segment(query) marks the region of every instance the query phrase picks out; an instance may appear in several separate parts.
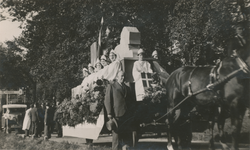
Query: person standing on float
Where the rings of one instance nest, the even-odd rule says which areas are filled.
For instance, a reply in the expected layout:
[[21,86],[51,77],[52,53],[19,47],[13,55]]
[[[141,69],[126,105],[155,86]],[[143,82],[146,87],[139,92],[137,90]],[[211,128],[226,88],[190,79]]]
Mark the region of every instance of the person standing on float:
[[153,50],[152,57],[157,60],[160,59],[158,57],[158,53],[156,50],[154,52]]
[[89,62],[88,66],[88,70],[90,74],[94,73],[94,68]]
[[111,62],[109,65],[108,72],[106,76],[106,79],[110,81],[114,81],[112,80],[116,79],[116,77],[118,73],[118,72],[122,70],[122,66],[120,61],[119,60],[117,55],[114,50],[111,50],[109,54],[109,58]]
[[137,101],[142,101],[144,97],[145,93],[145,92],[141,77],[141,73],[153,73],[153,71],[152,71],[150,63],[147,61],[143,60],[144,56],[144,52],[143,49],[139,49],[138,52],[138,61],[135,61],[134,63],[133,70],[132,74],[134,79],[135,84],[135,88],[136,96]]
[[95,64],[95,72],[97,72],[103,68],[103,67],[99,59],[98,58]]

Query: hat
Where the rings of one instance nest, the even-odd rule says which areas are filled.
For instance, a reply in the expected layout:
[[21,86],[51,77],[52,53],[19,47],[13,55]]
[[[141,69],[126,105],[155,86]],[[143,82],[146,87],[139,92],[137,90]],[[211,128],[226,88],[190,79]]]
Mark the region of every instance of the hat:
[[157,50],[153,51],[152,56],[158,55],[157,51],[155,51]]
[[95,65],[95,68],[98,63],[101,64],[99,59],[97,58]]
[[106,126],[109,131],[111,131],[117,129],[118,127],[117,121],[113,118],[114,119],[110,119],[107,123],[106,121]]
[[144,53],[144,50],[143,49],[139,49],[138,51],[138,55]]
[[115,51],[113,49],[110,51],[110,55],[112,53],[115,55],[117,55]]
[[83,69],[82,71],[84,71],[88,72],[88,69],[84,68]]
[[94,66],[90,63],[89,62],[88,67],[92,67]]
[[50,103],[46,102],[46,106],[50,106]]
[[107,60],[105,55],[102,55],[101,58],[101,60],[105,60],[106,61]]

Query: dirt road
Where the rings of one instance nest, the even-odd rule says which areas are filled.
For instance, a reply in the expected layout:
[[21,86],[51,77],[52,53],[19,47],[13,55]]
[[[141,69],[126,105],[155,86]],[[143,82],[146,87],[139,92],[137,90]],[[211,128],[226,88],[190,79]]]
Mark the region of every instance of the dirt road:
[[[132,150],[166,150],[167,141],[168,140],[164,137],[160,138],[146,138],[140,139],[138,143],[135,148],[129,148]],[[94,140],[93,143],[94,146],[101,146],[110,147],[111,149],[112,136],[110,135],[101,135],[98,140]],[[81,144],[86,144],[85,139],[81,138],[69,137],[56,138],[56,136],[57,135],[53,134],[51,139],[50,140],[58,142],[66,141]],[[208,142],[200,141],[192,141],[192,150],[206,150],[210,147],[208,147]],[[250,145],[248,144],[240,144],[240,150],[248,150],[250,149]],[[222,148],[219,143],[216,143],[215,146],[216,146],[216,150],[221,150]]]

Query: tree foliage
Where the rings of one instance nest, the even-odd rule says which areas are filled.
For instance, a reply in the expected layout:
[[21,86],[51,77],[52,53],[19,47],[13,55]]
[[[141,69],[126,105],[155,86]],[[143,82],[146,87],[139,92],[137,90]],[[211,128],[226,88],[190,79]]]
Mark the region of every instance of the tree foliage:
[[[104,33],[102,38],[106,40],[108,47],[113,48],[119,43],[120,32],[124,26],[134,26],[138,28],[141,33],[141,47],[144,48],[149,56],[153,50],[157,49],[163,58],[160,62],[164,65],[173,59],[178,59],[185,58],[187,64],[194,64],[195,60],[206,48],[209,42],[214,47],[225,46],[225,40],[233,34],[232,26],[234,20],[242,17],[247,20],[249,13],[244,0],[240,1],[226,0],[173,0],[169,1],[163,0],[62,0],[17,0],[3,0],[1,4],[4,8],[8,8],[11,15],[17,20],[23,22],[23,31],[22,35],[18,41],[18,45],[24,47],[28,50],[25,61],[29,73],[34,81],[39,84],[38,93],[40,99],[50,98],[54,96],[60,99],[70,96],[70,89],[81,83],[81,73],[82,67],[87,65],[90,61],[90,45],[95,41],[97,41],[101,18],[104,17],[103,34],[108,27],[110,33],[107,37]],[[173,55],[171,48],[173,40],[179,40],[181,51],[178,55]]]

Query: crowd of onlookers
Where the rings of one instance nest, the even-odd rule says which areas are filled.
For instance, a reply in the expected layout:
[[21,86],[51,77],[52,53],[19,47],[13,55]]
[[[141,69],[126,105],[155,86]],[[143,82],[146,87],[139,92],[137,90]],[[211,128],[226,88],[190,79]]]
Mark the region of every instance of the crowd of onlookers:
[[51,133],[53,133],[56,126],[58,136],[56,137],[62,137],[62,126],[59,121],[59,115],[56,110],[56,107],[54,103],[52,105],[49,103],[43,103],[40,105],[37,103],[33,103],[35,104],[30,104],[28,109],[26,110],[24,119],[23,124],[23,128],[22,128],[25,132],[25,137],[29,137],[31,136],[33,138],[44,137],[44,139],[48,139],[51,138]]

